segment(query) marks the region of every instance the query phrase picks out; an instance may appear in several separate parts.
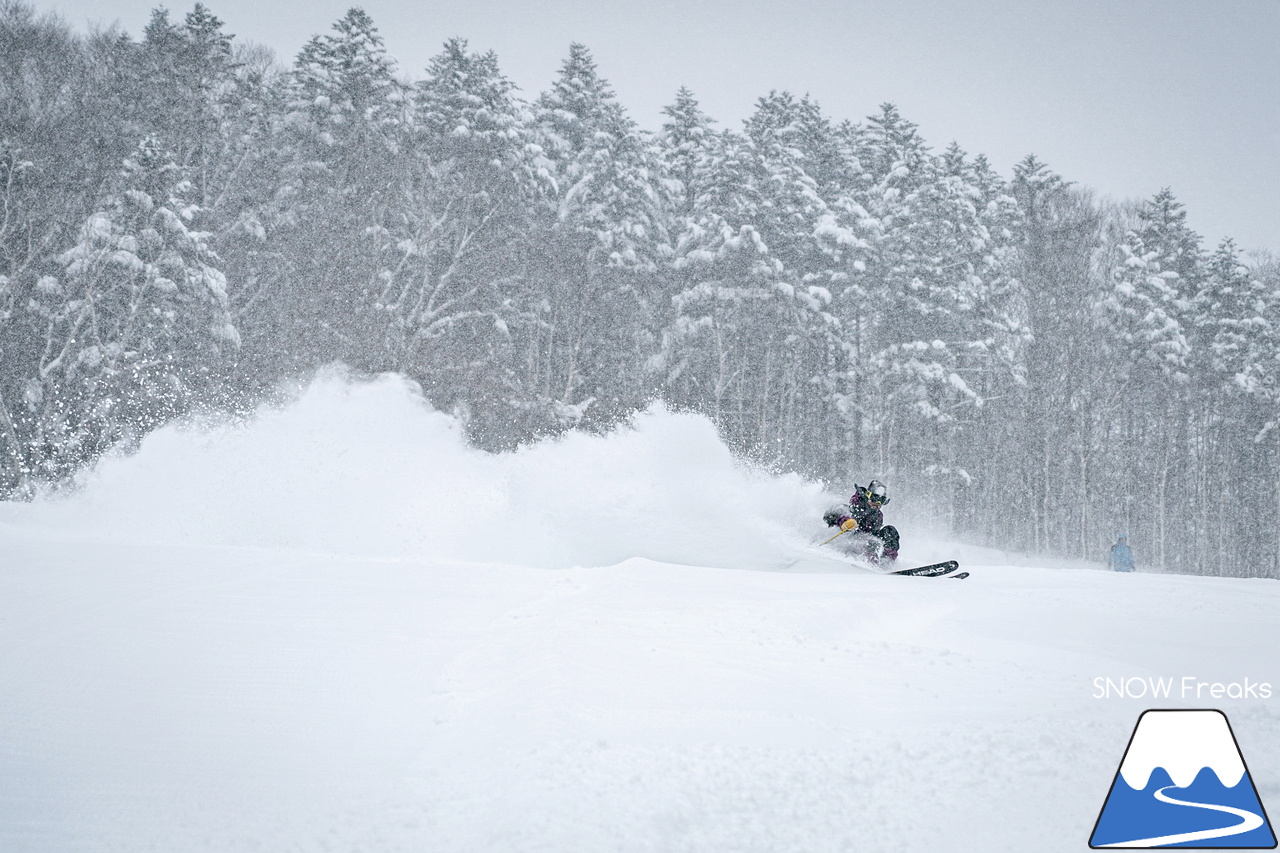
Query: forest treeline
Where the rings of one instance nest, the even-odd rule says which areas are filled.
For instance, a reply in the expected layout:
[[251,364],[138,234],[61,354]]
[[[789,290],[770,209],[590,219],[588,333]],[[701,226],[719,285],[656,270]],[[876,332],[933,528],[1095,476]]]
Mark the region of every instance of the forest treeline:
[[1128,531],[1143,565],[1197,573],[1280,576],[1280,266],[1267,257],[1244,257],[1230,240],[1207,248],[1169,190],[1143,203],[1103,202],[1029,155],[1006,177],[955,144],[935,151],[892,104],[859,122],[829,118],[811,98],[771,91],[739,129],[718,126],[685,88],[674,94],[657,134],[638,129],[583,45],[572,45],[550,89],[528,100],[502,74],[497,57],[453,38],[414,80],[400,72],[366,13],[354,8],[283,68],[266,49],[239,42],[200,4],[180,21],[157,9],[139,40],[115,29],[83,34],[17,0],[0,2],[0,494],[23,499],[42,484],[65,482],[113,446],[131,447],[152,428],[195,410],[247,411],[282,384],[339,361],[359,373],[397,371],[418,382],[435,407],[457,413],[477,446],[495,451],[570,429],[604,430],[656,400],[710,417],[733,450],[763,465],[829,479],[840,491],[876,475],[908,506],[969,539],[1011,549],[1098,559],[1117,532]]

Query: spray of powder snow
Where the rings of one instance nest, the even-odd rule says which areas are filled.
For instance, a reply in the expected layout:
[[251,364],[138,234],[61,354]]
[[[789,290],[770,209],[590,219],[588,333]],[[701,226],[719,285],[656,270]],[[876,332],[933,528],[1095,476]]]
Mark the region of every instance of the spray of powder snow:
[[737,463],[705,418],[655,408],[635,417],[631,425],[602,436],[574,434],[496,456],[467,447],[455,420],[431,409],[411,384],[394,375],[363,383],[330,374],[317,379],[290,406],[264,410],[245,425],[207,429],[171,426],[151,434],[133,456],[103,460],[76,496],[30,508],[37,521],[90,535],[202,545],[289,548],[336,553],[548,566],[610,565],[635,556],[675,563],[766,568],[781,565],[813,536],[815,523],[831,500],[820,488],[793,475],[771,477]]

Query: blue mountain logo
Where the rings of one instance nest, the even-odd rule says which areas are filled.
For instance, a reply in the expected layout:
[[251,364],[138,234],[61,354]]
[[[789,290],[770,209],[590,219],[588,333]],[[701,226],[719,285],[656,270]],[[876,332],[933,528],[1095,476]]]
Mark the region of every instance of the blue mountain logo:
[[1277,841],[1226,716],[1219,710],[1147,710],[1139,718],[1089,842],[1091,848],[1147,849],[1173,847],[1208,849],[1275,849]]

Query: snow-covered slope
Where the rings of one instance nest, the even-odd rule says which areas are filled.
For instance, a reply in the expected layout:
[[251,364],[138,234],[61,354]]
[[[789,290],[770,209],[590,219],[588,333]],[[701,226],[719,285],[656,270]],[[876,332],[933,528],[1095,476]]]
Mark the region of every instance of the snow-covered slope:
[[1219,707],[1228,713],[1264,805],[1280,799],[1280,699],[1096,699],[1094,678],[1165,677],[1280,683],[1275,661],[1280,583],[1028,567],[905,532],[907,561],[959,553],[974,577],[961,582],[880,577],[816,558],[809,548],[831,496],[795,477],[769,477],[737,467],[704,420],[656,411],[610,437],[575,436],[497,457],[466,450],[448,418],[429,411],[396,379],[356,385],[334,378],[314,384],[294,405],[241,426],[157,432],[135,457],[106,463],[73,500],[0,506],[0,849],[7,851],[620,851],[1083,850],[1139,712],[1149,707]]

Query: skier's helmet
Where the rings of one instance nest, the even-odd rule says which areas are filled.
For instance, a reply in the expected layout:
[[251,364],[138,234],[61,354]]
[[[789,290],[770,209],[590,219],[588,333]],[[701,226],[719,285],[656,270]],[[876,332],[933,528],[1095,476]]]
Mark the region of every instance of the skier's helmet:
[[877,480],[873,480],[865,489],[865,497],[869,505],[873,507],[878,507],[882,506],[888,502],[887,490],[883,483]]

